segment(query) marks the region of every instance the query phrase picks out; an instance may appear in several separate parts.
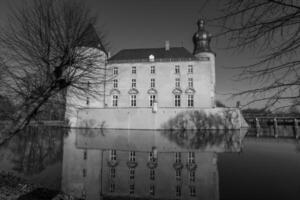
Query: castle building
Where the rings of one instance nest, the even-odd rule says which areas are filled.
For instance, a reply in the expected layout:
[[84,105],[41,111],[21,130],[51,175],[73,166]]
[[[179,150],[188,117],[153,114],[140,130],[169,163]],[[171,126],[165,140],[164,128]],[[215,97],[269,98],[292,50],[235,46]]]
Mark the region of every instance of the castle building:
[[169,42],[167,41],[164,48],[126,49],[120,51],[111,57],[109,55],[102,46],[100,41],[95,31],[91,31],[88,42],[84,46],[98,53],[101,57],[98,64],[100,72],[94,72],[95,77],[91,79],[92,82],[87,82],[87,87],[97,90],[99,95],[84,94],[86,99],[77,99],[72,95],[67,96],[67,106],[67,116],[72,127],[108,128],[119,129],[228,129],[237,129],[247,126],[238,108],[215,108],[215,86],[216,82],[215,71],[215,55],[210,48],[211,34],[205,30],[204,21],[200,19],[197,24],[198,28],[192,39],[194,46],[193,54],[183,47],[171,47]]
[[211,51],[210,46],[211,35],[204,29],[204,20],[198,20],[198,29],[193,38],[194,46],[194,51],[191,53],[183,47],[171,47],[167,40],[164,48],[130,49],[122,50],[110,58],[108,60],[107,68],[110,69],[113,77],[111,82],[107,84],[105,99],[104,101],[105,107],[152,107],[155,101],[158,107],[178,107],[191,108],[195,107],[202,108],[210,108],[214,107],[215,93],[215,54]]

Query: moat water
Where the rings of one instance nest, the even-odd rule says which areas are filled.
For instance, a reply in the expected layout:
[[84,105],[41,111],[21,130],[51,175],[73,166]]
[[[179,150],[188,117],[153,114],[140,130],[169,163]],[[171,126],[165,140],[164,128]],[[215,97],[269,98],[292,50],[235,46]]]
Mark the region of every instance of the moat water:
[[265,129],[262,136],[257,138],[254,130],[228,131],[159,131],[125,130],[75,129],[68,129],[49,127],[30,127],[21,134],[15,137],[5,146],[0,147],[0,170],[9,171],[32,182],[52,189],[61,190],[79,197],[87,199],[197,199],[279,199],[300,200],[300,142],[293,138],[293,130],[288,127],[282,127],[280,137],[274,139],[271,129]]

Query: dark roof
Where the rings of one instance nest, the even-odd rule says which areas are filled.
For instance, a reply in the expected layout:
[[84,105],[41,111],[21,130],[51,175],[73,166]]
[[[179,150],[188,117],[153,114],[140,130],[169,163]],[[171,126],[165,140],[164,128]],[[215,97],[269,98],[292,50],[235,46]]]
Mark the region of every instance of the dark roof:
[[93,25],[90,24],[86,29],[84,32],[83,38],[81,38],[80,45],[80,46],[87,47],[97,48],[107,53],[105,48],[98,35]]
[[125,49],[120,51],[109,59],[109,62],[122,62],[131,61],[131,62],[135,61],[140,62],[147,62],[149,61],[149,57],[150,55],[154,55],[155,59],[155,61],[165,61],[186,60],[196,60],[195,56],[188,51],[188,50],[183,47],[173,47],[168,50],[165,50],[165,48],[157,48],[137,49]]

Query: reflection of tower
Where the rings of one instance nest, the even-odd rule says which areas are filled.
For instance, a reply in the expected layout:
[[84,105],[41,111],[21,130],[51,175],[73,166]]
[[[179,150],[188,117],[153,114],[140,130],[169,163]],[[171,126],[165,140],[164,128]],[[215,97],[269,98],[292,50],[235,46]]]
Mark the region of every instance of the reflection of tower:
[[211,103],[212,107],[215,107],[215,55],[212,51],[210,47],[210,43],[212,36],[210,33],[205,30],[205,24],[203,19],[201,19],[197,21],[198,29],[196,33],[195,33],[193,37],[194,49],[193,54],[201,61],[208,61],[210,65],[211,73],[210,72],[211,88],[211,92],[210,90],[211,98]]
[[86,196],[87,199],[99,199],[99,197],[108,197],[117,199],[124,197],[169,199],[219,199],[217,156],[216,152],[223,152],[229,149],[234,150],[233,148],[228,148],[228,140],[233,141],[234,134],[230,137],[225,137],[220,133],[216,134],[213,140],[208,140],[212,136],[203,137],[201,142],[195,145],[195,137],[190,141],[189,136],[187,141],[181,140],[182,144],[172,140],[168,137],[174,137],[170,131],[167,137],[163,133],[150,131],[132,130],[128,132],[124,130],[114,131],[107,131],[104,135],[98,132],[94,129],[87,133],[80,129],[70,133],[64,147],[63,172],[63,190],[76,196],[81,197]]

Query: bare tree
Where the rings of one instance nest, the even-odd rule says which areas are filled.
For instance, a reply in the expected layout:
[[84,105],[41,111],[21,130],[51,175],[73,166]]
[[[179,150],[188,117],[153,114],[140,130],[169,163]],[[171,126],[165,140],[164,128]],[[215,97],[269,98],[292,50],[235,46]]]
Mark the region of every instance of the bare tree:
[[61,94],[65,95],[67,90],[80,98],[87,94],[96,96],[101,95],[103,91],[97,85],[102,85],[106,80],[106,70],[103,62],[105,55],[104,44],[99,38],[93,41],[91,40],[96,38],[92,28],[96,22],[96,17],[91,15],[90,11],[82,1],[72,0],[27,0],[22,2],[22,5],[11,9],[11,14],[8,21],[5,26],[1,28],[0,35],[0,49],[2,60],[2,66],[5,70],[7,75],[3,84],[5,83],[3,91],[7,97],[14,100],[14,102],[17,107],[17,111],[10,116],[13,123],[5,128],[2,135],[5,133],[6,137],[0,139],[0,144],[6,141],[25,127],[39,111],[43,105],[56,96]]
[[250,51],[257,53],[258,57],[254,63],[245,63],[245,65],[234,67],[235,69],[240,70],[237,80],[254,80],[261,85],[244,91],[235,93],[234,96],[240,95],[244,95],[250,98],[246,105],[252,104],[259,101],[264,102],[266,108],[277,107],[300,106],[300,92],[299,88],[300,82],[300,59],[299,55],[300,51],[300,1],[296,0],[226,0],[220,2],[221,11],[222,15],[210,21],[222,29],[217,37],[224,37],[229,38],[228,48]]

